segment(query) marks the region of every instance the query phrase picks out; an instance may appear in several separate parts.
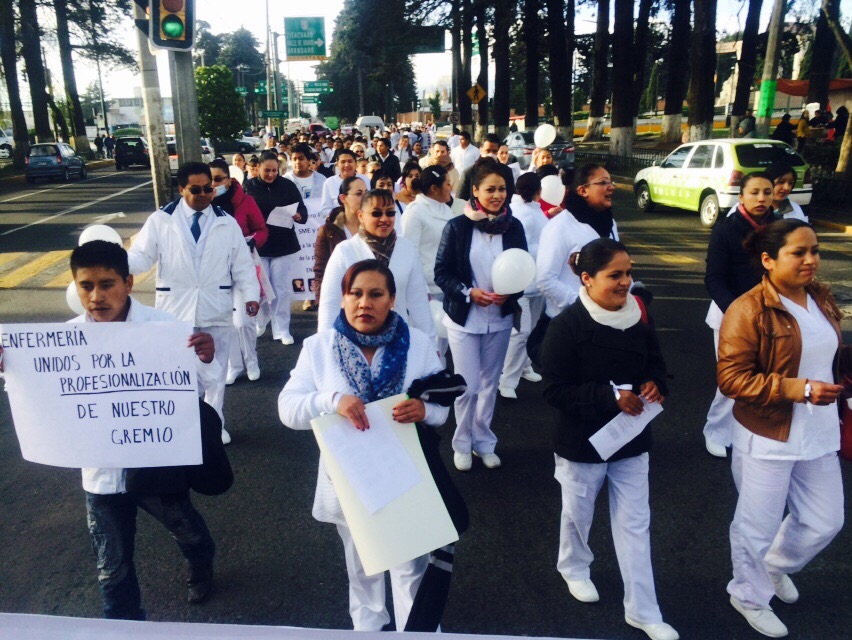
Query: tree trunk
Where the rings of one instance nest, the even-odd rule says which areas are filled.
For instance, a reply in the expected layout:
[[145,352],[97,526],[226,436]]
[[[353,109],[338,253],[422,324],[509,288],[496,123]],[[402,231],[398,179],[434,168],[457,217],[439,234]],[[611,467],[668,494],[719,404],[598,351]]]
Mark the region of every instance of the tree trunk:
[[540,5],[540,0],[524,0],[524,6],[523,35],[526,52],[525,83],[525,127],[528,132],[538,127],[539,103],[539,30],[538,17]]
[[827,16],[824,3],[819,15],[815,36],[812,45],[812,52],[810,70],[808,75],[809,83],[809,89],[807,99],[807,103],[819,102],[821,109],[825,109],[829,101],[829,85],[831,78],[831,67],[836,45],[836,41],[828,22],[829,17],[839,21],[839,2],[832,2],[829,8],[834,14]]
[[554,120],[557,130],[567,141],[574,137],[570,129],[572,109],[571,84],[572,65],[567,46],[565,18],[565,5],[564,0],[546,0],[548,21],[550,69],[556,71],[551,74],[551,84]]
[[[826,17],[828,25],[833,33],[847,63],[852,67],[852,36],[843,31],[839,18],[839,0],[823,0],[822,7],[822,14]],[[839,158],[835,171],[839,175],[848,180],[852,181],[852,126],[847,126],[841,146]]]
[[787,5],[785,0],[775,0],[768,30],[768,37],[760,90],[760,98],[756,120],[755,133],[758,138],[768,138],[770,133],[771,119],[774,109],[781,49],[784,27],[784,21]]
[[731,137],[737,137],[737,129],[739,122],[745,115],[746,109],[751,107],[749,101],[756,71],[757,43],[762,0],[750,0],[743,35],[740,57],[738,61],[736,90],[731,113],[730,133]]
[[495,5],[494,53],[495,69],[494,116],[496,134],[502,139],[508,134],[510,113],[510,87],[511,81],[509,33],[512,17],[510,0],[496,0]]
[[690,96],[688,101],[690,106],[688,122],[689,126],[689,140],[694,141],[712,138],[714,115],[716,53],[716,0],[694,0],[695,13],[691,47],[690,65],[691,69],[689,90]]
[[473,123],[471,101],[466,92],[472,87],[472,37],[473,17],[472,0],[462,0],[461,25],[462,50],[461,73],[459,85],[459,98],[460,124],[462,129],[472,132],[473,128]]
[[71,47],[67,16],[67,0],[54,0],[54,6],[57,24],[57,36],[65,90],[73,118],[72,122],[74,134],[73,145],[78,154],[87,158],[91,158],[92,154],[86,131],[85,120],[80,103],[73,64]]
[[48,112],[48,99],[46,88],[45,70],[42,62],[41,53],[40,31],[37,17],[36,4],[35,0],[19,0],[21,27],[21,43],[30,89],[37,142],[44,142],[53,141],[54,137],[50,124]]
[[566,48],[569,73],[565,91],[568,101],[566,106],[567,110],[568,118],[565,122],[563,127],[557,127],[565,138],[566,140],[571,141],[574,137],[574,97],[573,93],[574,89],[574,58],[576,46],[575,29],[575,16],[576,4],[575,0],[568,0],[566,11]]
[[13,153],[13,167],[17,169],[23,169],[25,165],[25,159],[29,144],[26,122],[22,105],[16,67],[16,52],[14,28],[14,10],[12,2],[0,0],[0,55],[9,99],[15,147]]
[[674,10],[672,18],[672,27],[669,58],[667,62],[668,74],[665,92],[665,108],[662,122],[661,143],[677,143],[681,142],[682,115],[683,103],[687,93],[688,67],[689,60],[687,54],[689,46],[690,22],[690,0],[674,0]]
[[610,155],[629,156],[632,152],[632,146],[635,130],[633,88],[633,74],[635,66],[635,57],[639,57],[643,53],[633,48],[633,0],[614,0],[613,61],[613,79],[612,116],[609,151]]
[[477,37],[480,59],[480,67],[477,82],[486,93],[477,106],[478,123],[476,130],[476,141],[481,142],[488,133],[489,115],[488,88],[488,69],[489,55],[486,5],[478,2],[476,10]]
[[598,0],[598,10],[594,48],[592,88],[590,98],[590,109],[586,133],[583,138],[583,142],[601,140],[603,136],[603,129],[607,91],[607,74],[609,39],[609,0]]
[[453,0],[451,11],[452,21],[452,27],[451,31],[452,41],[452,67],[453,95],[452,99],[453,111],[459,112],[460,108],[460,96],[462,92],[467,90],[461,88],[462,63],[461,24],[461,0]]
[[638,16],[636,21],[635,36],[633,49],[634,53],[633,85],[633,106],[634,116],[638,116],[639,110],[639,104],[645,85],[645,78],[646,64],[648,57],[648,44],[650,13],[656,0],[640,0]]

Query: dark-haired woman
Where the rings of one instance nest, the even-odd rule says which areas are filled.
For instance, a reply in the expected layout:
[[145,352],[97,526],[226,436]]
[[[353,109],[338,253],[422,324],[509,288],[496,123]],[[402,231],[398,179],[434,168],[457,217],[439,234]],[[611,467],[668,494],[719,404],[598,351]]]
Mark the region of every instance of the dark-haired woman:
[[[396,288],[392,271],[375,260],[365,260],[349,267],[342,280],[342,302],[331,328],[321,331],[305,340],[297,363],[279,397],[278,404],[280,420],[291,429],[311,429],[310,421],[324,413],[335,412],[347,418],[356,429],[370,428],[364,404],[408,391],[414,380],[439,372],[441,368],[431,338],[410,326],[394,310]],[[343,544],[349,583],[349,610],[355,631],[380,631],[390,620],[385,602],[385,574],[366,575],[324,461],[321,454],[313,511],[314,519],[336,525]],[[428,562],[427,554],[390,569],[396,628],[403,631]],[[436,427],[446,422],[448,408],[411,398],[394,407],[394,420],[406,424],[419,422]],[[326,279],[326,289],[331,288],[331,281]]]
[[544,395],[546,401],[560,411],[555,433],[555,476],[562,488],[562,507],[558,569],[573,596],[581,602],[597,602],[600,597],[589,575],[593,556],[588,543],[595,502],[605,480],[608,484],[610,516],[613,540],[625,590],[624,601],[626,623],[646,632],[652,640],[675,640],[680,636],[663,620],[656,598],[650,550],[649,453],[652,442],[650,425],[604,460],[589,439],[622,412],[634,417],[640,415],[650,403],[662,403],[666,394],[666,370],[653,325],[644,318],[641,306],[630,292],[632,281],[632,263],[624,245],[609,238],[598,238],[586,244],[575,258],[574,268],[583,285],[576,300],[550,322],[542,345],[541,360],[545,382]]
[[569,265],[569,258],[589,242],[601,237],[619,240],[618,229],[612,213],[612,198],[615,188],[608,171],[599,165],[587,164],[576,171],[570,192],[565,199],[566,210],[550,220],[542,234],[537,260],[537,286],[546,299],[546,314],[552,319],[577,299],[580,288],[580,281]]
[[[804,212],[801,206],[790,198],[790,194],[794,191],[797,179],[797,173],[791,165],[785,162],[776,161],[766,168],[764,173],[772,180],[774,186],[772,204],[773,213],[779,218],[788,219],[798,219],[809,223],[809,218]],[[735,214],[739,208],[740,203],[736,203],[728,212],[728,216]]]
[[820,264],[818,240],[812,228],[800,220],[783,220],[756,230],[747,243],[747,252],[765,271],[761,282],[731,304],[721,326],[717,371],[720,390],[734,401],[732,471],[739,495],[730,535],[733,578],[727,588],[732,604],[755,629],[770,637],[783,637],[788,631],[769,606],[773,596],[792,605],[800,596],[789,575],[803,569],[840,532],[844,519],[843,486],[837,453],[840,445],[837,400],[844,387],[838,383],[852,372],[852,348],[843,346],[840,322],[842,316],[828,288],[814,280]]
[[[280,340],[283,345],[292,345],[294,340],[290,332],[291,298],[292,294],[291,271],[295,254],[300,251],[300,243],[292,224],[288,227],[267,223],[269,235],[265,245],[258,250],[276,297],[271,303],[262,305],[257,317],[257,333],[261,336],[271,319],[273,340]],[[251,179],[245,184],[245,191],[255,199],[266,222],[275,208],[296,206],[295,212],[291,215],[293,222],[304,226],[308,219],[307,210],[297,185],[279,175],[279,161],[274,151],[265,151],[261,157],[259,177]]]
[[[714,344],[718,352],[719,331],[724,313],[734,300],[760,282],[760,274],[742,245],[749,233],[777,219],[772,210],[774,186],[770,177],[763,173],[753,173],[744,177],[740,189],[739,204],[735,213],[718,222],[714,228],[708,245],[706,261],[705,286],[712,299],[705,322],[714,330]],[[727,456],[726,447],[730,447],[733,424],[732,412],[733,401],[727,398],[717,389],[707,416],[703,432],[706,450],[712,455],[723,458]]]
[[446,313],[444,321],[456,371],[467,381],[467,391],[455,401],[456,430],[453,438],[454,464],[459,471],[471,470],[473,454],[481,458],[487,469],[500,467],[501,461],[495,452],[497,438],[491,427],[499,379],[508,346],[513,319],[521,294],[501,295],[493,291],[492,266],[497,256],[508,248],[528,249],[522,225],[512,214],[507,204],[507,186],[502,174],[505,166],[492,159],[479,159],[472,183],[473,196],[465,208],[464,215],[455,217],[446,224],[437,253],[435,267],[435,281],[444,294],[443,308]]
[[[409,240],[397,236],[395,231],[396,211],[391,192],[383,190],[374,190],[368,192],[363,198],[358,214],[360,225],[358,234],[338,244],[327,263],[324,280],[335,282],[341,279],[351,265],[364,259],[376,259],[392,271],[397,284],[395,310],[409,325],[426,333],[435,342],[437,337],[429,305],[426,283],[415,246]],[[318,330],[322,331],[332,327],[341,305],[341,292],[333,286],[323,295],[318,312]]]
[[413,160],[405,164],[402,170],[402,175],[400,179],[400,186],[399,190],[395,195],[397,207],[403,213],[407,207],[413,203],[419,193],[415,185],[415,181],[421,177],[421,168],[417,161]]

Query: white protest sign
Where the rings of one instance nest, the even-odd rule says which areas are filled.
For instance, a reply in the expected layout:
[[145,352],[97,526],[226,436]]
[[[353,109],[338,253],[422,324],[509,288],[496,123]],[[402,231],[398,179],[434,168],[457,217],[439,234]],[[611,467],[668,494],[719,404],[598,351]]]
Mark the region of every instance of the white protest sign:
[[123,323],[0,324],[0,345],[3,349],[7,393],[24,460],[62,467],[129,468],[201,464],[202,460],[199,411],[196,378],[196,354],[186,345],[193,329],[189,323],[174,322]]
[[311,300],[315,299],[314,274],[314,248],[318,229],[324,224],[325,220],[320,214],[321,197],[304,199],[308,212],[308,221],[303,225],[295,225],[295,229],[300,245],[300,249],[291,268],[291,286],[292,298],[296,300]]

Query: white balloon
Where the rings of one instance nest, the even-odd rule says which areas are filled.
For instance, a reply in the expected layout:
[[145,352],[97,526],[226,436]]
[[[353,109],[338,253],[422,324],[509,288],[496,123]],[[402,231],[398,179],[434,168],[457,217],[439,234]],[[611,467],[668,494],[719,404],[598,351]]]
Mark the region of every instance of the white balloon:
[[237,180],[242,185],[245,175],[241,169],[237,166],[231,165],[229,168],[229,173],[231,178]]
[[498,255],[492,266],[492,282],[495,293],[501,295],[510,295],[522,292],[535,280],[536,272],[535,260],[528,252],[517,248],[513,248],[504,251]]
[[443,320],[446,315],[443,309],[442,302],[433,298],[429,303],[433,319],[438,337],[446,339],[448,336],[447,327],[443,324]]
[[122,245],[122,239],[118,233],[112,228],[106,225],[100,224],[96,224],[85,228],[80,236],[78,244],[81,245],[96,240],[102,240]]
[[541,199],[550,204],[556,206],[561,205],[565,196],[565,188],[559,176],[551,175],[542,179],[541,184]]
[[537,148],[545,148],[550,146],[555,141],[557,134],[557,132],[554,126],[550,124],[543,124],[537,128],[534,134],[534,141]]
[[80,315],[86,312],[85,311],[77,291],[75,282],[73,280],[66,289],[66,301],[69,307],[75,314]]

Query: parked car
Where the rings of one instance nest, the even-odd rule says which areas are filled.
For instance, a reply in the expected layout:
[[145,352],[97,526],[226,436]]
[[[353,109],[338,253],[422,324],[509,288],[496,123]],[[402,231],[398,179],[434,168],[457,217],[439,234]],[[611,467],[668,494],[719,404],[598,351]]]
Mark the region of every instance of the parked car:
[[6,130],[0,129],[0,158],[11,158],[14,148],[14,143],[13,132],[10,130]]
[[711,227],[738,201],[740,181],[749,173],[764,170],[775,161],[783,161],[794,167],[797,174],[797,183],[789,198],[800,205],[809,205],[813,190],[810,168],[803,158],[786,143],[768,139],[717,139],[684,144],[677,148],[659,164],[639,171],[634,180],[634,190],[639,208],[644,211],[652,211],[656,205],[665,205],[697,212],[703,227]]
[[145,138],[140,137],[117,137],[114,152],[115,166],[117,170],[121,170],[132,165],[141,165],[150,168],[151,164],[149,146]]
[[373,115],[367,116],[360,116],[356,121],[354,126],[363,134],[367,133],[368,127],[384,133],[385,125],[381,117]]
[[225,140],[216,140],[216,151],[219,153],[233,153],[237,152],[246,154],[247,153],[255,153],[260,140],[250,138],[241,138],[243,139]]
[[[202,138],[200,139],[202,156],[201,161],[207,163],[211,162],[215,158],[213,146],[209,144],[209,139]],[[175,148],[176,143],[176,139],[174,135],[167,135],[166,140],[170,150],[169,152],[170,158],[173,153],[173,148]]]
[[[509,134],[504,141],[509,148],[509,153],[515,156],[518,160],[519,167],[523,170],[529,169],[534,149],[536,148],[533,131],[518,131]],[[575,147],[572,141],[565,140],[561,135],[557,135],[553,143],[548,147],[553,157],[554,163],[562,169],[573,169],[575,160]]]
[[[167,147],[169,158],[170,171],[172,179],[176,179],[178,169],[180,165],[180,162],[176,147],[176,144],[173,139],[172,141],[167,141]],[[206,154],[202,147],[202,161],[206,163],[212,161],[213,157],[207,153]]]
[[32,183],[39,177],[51,178],[61,178],[65,181],[69,181],[72,175],[81,180],[85,178],[87,174],[85,162],[83,158],[77,155],[72,147],[65,143],[43,143],[30,146],[26,157],[25,176],[27,182]]

